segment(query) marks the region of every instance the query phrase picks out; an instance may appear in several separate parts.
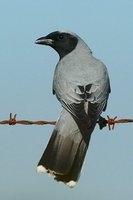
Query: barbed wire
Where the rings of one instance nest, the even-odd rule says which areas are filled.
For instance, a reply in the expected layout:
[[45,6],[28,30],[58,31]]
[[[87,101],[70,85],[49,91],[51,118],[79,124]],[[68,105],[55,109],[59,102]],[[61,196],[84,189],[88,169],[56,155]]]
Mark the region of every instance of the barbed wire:
[[[17,114],[13,115],[11,112],[8,120],[4,120],[0,121],[0,125],[6,125],[4,124],[12,125],[12,126],[17,124],[26,125],[44,125],[48,124],[51,125],[55,125],[56,123],[56,121],[41,121],[43,120],[37,121],[21,120],[16,120],[16,118]],[[99,126],[100,129],[102,129],[108,125],[109,130],[113,129],[111,130],[113,130],[115,126],[115,124],[122,123],[128,123],[133,122],[133,119],[117,119],[117,117],[111,118],[108,116],[107,115],[107,119],[106,119],[102,117],[101,116],[97,122]]]
[[51,122],[47,121],[45,121],[39,120],[41,121],[36,121],[22,120],[16,120],[16,118],[17,114],[13,115],[14,114],[10,113],[10,116],[8,120],[6,120],[0,121],[1,126],[2,124],[5,125],[3,124],[14,125],[18,124],[25,125],[34,125],[32,124],[39,125],[45,125],[46,124],[55,125],[56,121],[49,121]]

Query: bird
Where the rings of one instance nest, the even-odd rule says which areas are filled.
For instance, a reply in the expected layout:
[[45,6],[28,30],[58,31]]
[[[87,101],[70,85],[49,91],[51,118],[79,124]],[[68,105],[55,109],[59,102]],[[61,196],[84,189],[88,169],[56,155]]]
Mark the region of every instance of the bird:
[[35,42],[36,44],[45,45],[52,47],[59,55],[59,59],[55,69],[53,80],[53,93],[61,104],[62,108],[61,114],[56,123],[50,139],[40,160],[37,166],[37,172],[45,172],[59,182],[62,182],[71,188],[75,186],[79,179],[92,133],[96,125],[97,121],[100,117],[102,112],[106,110],[107,103],[109,95],[111,91],[110,86],[110,82],[108,73],[107,68],[104,63],[100,60],[94,57],[92,52],[89,46],[85,43],[83,39],[75,33],[70,31],[60,31],[56,30],[43,37],[38,38]]

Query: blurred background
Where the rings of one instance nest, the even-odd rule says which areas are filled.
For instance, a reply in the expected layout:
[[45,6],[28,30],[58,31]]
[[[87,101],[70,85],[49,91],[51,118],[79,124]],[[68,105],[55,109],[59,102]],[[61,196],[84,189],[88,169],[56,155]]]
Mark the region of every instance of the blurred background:
[[[83,1],[69,0],[65,1],[59,0],[55,1],[43,0],[0,0],[0,120],[9,119],[9,113],[17,114],[17,119],[38,120],[44,120],[51,121],[56,120],[61,111],[61,107],[55,96],[52,95],[52,84],[54,69],[59,58],[56,52],[49,47],[36,45],[34,42],[38,38],[56,30],[69,30],[75,32],[84,39],[93,51],[93,55],[102,60],[106,65],[108,69],[110,77],[112,92],[110,96],[107,109],[103,116],[123,118],[133,118],[133,34],[133,0],[114,0],[110,1],[102,0],[81,0]],[[44,126],[40,126],[34,125],[30,126],[18,125],[13,126],[5,125],[0,125],[0,199],[7,200],[22,200],[56,199],[62,199],[66,200],[70,199],[115,200],[133,200],[133,124],[116,125],[115,130],[109,131],[107,127],[101,131],[97,126],[93,134],[80,179],[75,189],[70,189],[66,186],[58,183],[44,174],[36,174],[36,167],[53,130],[53,126],[48,125]]]

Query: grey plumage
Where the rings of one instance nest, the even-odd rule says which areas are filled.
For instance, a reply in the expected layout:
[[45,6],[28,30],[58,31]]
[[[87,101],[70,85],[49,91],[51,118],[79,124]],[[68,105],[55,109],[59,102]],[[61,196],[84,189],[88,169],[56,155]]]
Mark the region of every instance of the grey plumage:
[[53,92],[57,97],[61,104],[63,108],[63,110],[56,124],[49,142],[46,148],[38,165],[37,170],[38,172],[45,171],[50,174],[53,175],[56,180],[66,183],[68,186],[73,187],[78,180],[83,163],[89,143],[91,135],[95,127],[97,120],[102,112],[105,111],[110,90],[110,86],[108,74],[106,67],[102,62],[94,57],[90,49],[82,39],[74,33],[57,31],[52,33],[51,33],[45,37],[40,38],[35,42],[38,44],[43,44],[48,45],[55,49],[59,53],[60,59],[55,70],[53,82]]

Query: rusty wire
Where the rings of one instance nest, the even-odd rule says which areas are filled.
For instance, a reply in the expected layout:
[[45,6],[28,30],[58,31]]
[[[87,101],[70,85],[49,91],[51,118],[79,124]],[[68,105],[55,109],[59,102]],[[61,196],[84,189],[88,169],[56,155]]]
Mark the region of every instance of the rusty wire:
[[[14,114],[16,115],[12,115],[12,113],[10,113],[10,116],[8,120],[6,120],[0,121],[0,124],[3,125],[7,124],[10,125],[14,125],[18,124],[25,125],[44,125],[48,124],[51,125],[55,125],[56,123],[56,121],[41,121],[43,120],[37,121],[21,120],[16,120],[16,116],[18,115]],[[101,116],[97,122],[99,126],[100,130],[101,129],[108,125],[109,130],[114,129],[115,125],[115,124],[122,123],[128,123],[133,122],[133,119],[117,119],[117,117],[111,118],[108,116],[107,115],[107,119],[106,119],[102,117]]]
[[13,117],[12,113],[10,113],[10,116],[8,120],[6,120],[0,121],[0,125],[1,124],[5,125],[3,124],[14,125],[18,124],[25,125],[34,125],[32,124],[39,125],[45,125],[46,124],[55,125],[56,121],[52,121],[48,122],[49,121],[45,121],[39,120],[41,121],[36,121],[22,120],[16,120],[16,118],[17,114],[16,113]]

